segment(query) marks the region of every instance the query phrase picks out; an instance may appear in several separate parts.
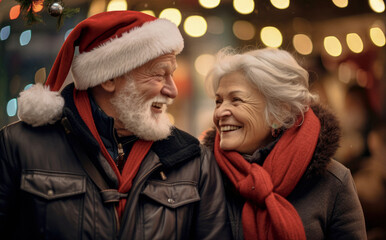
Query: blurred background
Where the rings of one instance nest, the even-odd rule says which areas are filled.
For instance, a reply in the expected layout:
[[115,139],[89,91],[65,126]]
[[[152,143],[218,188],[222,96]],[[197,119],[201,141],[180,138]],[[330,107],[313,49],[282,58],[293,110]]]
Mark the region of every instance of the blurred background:
[[[216,53],[221,49],[228,46],[240,49],[271,47],[284,49],[292,53],[303,67],[309,71],[312,91],[318,93],[322,102],[330,107],[337,115],[340,120],[343,134],[340,148],[335,157],[339,161],[351,169],[365,213],[369,239],[386,239],[386,133],[385,128],[386,110],[385,93],[386,87],[385,0],[217,0],[81,0],[45,1],[41,0],[29,1],[0,0],[0,128],[17,120],[17,98],[20,92],[36,82],[44,82],[62,44],[75,25],[87,17],[104,11],[123,10],[132,10],[143,11],[151,15],[169,19],[178,25],[185,40],[185,48],[178,58],[179,67],[175,74],[175,81],[180,93],[169,112],[176,126],[198,137],[206,130],[212,126],[212,114],[214,107],[214,101],[206,96],[204,85],[205,75],[213,63]],[[26,18],[20,5],[32,2],[32,13],[41,18],[39,22],[31,25],[27,23],[33,16]],[[62,25],[58,26],[58,20],[62,20]]]

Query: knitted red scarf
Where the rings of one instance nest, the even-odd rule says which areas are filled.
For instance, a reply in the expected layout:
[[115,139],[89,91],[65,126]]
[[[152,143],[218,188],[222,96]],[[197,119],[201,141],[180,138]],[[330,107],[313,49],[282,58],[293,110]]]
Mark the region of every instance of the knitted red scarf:
[[[129,154],[121,174],[116,165],[114,161],[104,145],[98,132],[92,115],[91,107],[87,91],[79,91],[74,89],[73,97],[75,102],[76,107],[82,119],[85,123],[99,144],[101,150],[103,155],[107,160],[117,177],[119,182],[118,192],[122,193],[126,193],[130,190],[132,185],[132,181],[136,175],[142,161],[148,152],[153,142],[149,141],[139,140],[135,142]],[[117,207],[119,217],[121,216],[125,207],[126,203],[126,198],[121,198]]]
[[224,173],[225,173],[241,195],[246,199],[242,212],[242,220],[244,236],[246,240],[252,239],[269,240],[291,240],[306,239],[304,228],[301,220],[295,208],[285,199],[292,191],[304,173],[310,162],[316,146],[320,130],[320,122],[311,109],[305,114],[303,124],[299,127],[300,120],[291,128],[286,130],[266,159],[262,167],[257,164],[248,162],[238,153],[234,151],[223,151],[219,146],[220,137],[218,133],[216,134],[214,150],[216,160]]

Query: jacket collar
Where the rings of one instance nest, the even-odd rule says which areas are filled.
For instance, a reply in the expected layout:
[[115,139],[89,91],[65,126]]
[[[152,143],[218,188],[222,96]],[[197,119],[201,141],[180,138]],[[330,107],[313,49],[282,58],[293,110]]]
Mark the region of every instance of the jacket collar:
[[[311,106],[311,107],[315,114],[319,119],[321,124],[321,128],[319,136],[317,145],[314,152],[313,157],[309,166],[305,174],[305,177],[312,177],[317,176],[323,174],[326,169],[328,164],[331,160],[339,146],[340,134],[339,122],[332,112],[326,107],[319,104]],[[212,129],[207,132],[203,140],[203,144],[211,149],[213,149],[216,130]]]

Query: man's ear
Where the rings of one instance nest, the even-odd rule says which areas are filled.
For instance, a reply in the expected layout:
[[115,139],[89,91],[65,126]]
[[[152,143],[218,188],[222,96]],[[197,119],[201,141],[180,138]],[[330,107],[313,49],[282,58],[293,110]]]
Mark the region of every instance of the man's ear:
[[101,87],[106,91],[111,93],[115,91],[116,87],[116,83],[115,79],[111,79],[107,81],[100,84]]

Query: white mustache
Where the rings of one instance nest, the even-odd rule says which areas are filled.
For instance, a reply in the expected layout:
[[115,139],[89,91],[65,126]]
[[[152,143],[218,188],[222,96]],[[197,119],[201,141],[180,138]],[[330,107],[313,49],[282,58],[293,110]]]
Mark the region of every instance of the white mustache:
[[155,97],[148,102],[155,102],[164,104],[169,105],[171,105],[172,104],[174,100],[171,98],[160,95],[159,95]]

